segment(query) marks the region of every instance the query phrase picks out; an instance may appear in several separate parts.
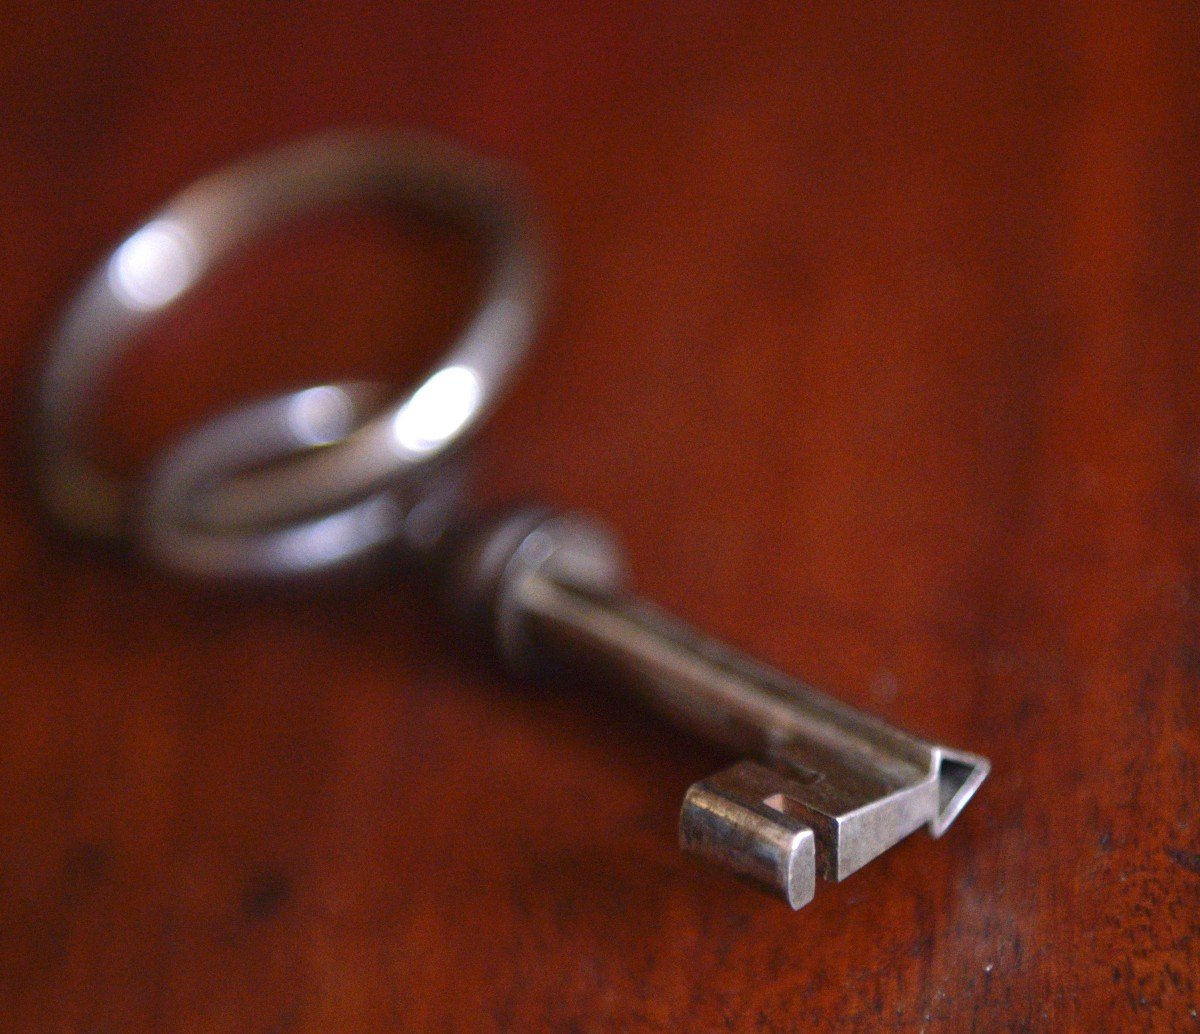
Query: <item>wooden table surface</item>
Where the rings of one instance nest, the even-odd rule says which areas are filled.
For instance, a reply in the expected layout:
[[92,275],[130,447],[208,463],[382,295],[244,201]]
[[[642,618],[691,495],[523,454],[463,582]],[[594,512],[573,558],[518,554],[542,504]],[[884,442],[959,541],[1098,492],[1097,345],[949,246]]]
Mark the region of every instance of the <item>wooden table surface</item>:
[[[0,363],[7,417],[0,537],[0,1029],[4,1031],[1194,1029],[1200,997],[1200,7],[938,4],[903,13],[886,4],[325,5],[7,4],[0,44]],[[55,538],[31,508],[18,456],[20,399],[39,336],[78,277],[132,223],[190,178],[261,146],[338,125],[423,126],[520,164],[539,191],[557,243],[555,307],[529,369],[487,433],[479,461],[486,493],[534,495],[597,513],[624,533],[640,590],[692,621],[901,725],[991,757],[994,774],[943,841],[917,835],[798,913],[679,854],[674,830],[682,791],[728,758],[581,685],[522,683],[464,652],[415,591],[385,574],[321,594],[232,595],[177,583],[122,557]],[[158,333],[114,383],[96,448],[133,466],[176,426],[234,397],[352,372],[400,377],[453,327],[471,287],[471,265],[451,244],[350,219],[307,226],[228,271]]]

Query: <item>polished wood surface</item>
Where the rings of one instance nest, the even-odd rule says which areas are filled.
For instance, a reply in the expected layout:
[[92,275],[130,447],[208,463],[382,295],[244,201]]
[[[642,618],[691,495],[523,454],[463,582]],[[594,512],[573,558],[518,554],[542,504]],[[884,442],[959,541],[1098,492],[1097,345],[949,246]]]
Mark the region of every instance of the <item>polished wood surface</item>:
[[[86,4],[8,5],[0,43],[2,384],[8,417],[0,530],[0,1028],[6,1031],[709,1030],[1193,1030],[1200,1002],[1200,29],[1196,5],[885,5]],[[528,171],[557,235],[556,305],[534,362],[485,437],[479,463],[489,493],[531,495],[596,512],[625,534],[640,590],[700,625],[899,724],[992,757],[994,774],[943,841],[919,834],[797,913],[679,854],[674,829],[682,791],[728,759],[585,686],[524,684],[463,651],[417,591],[384,574],[320,594],[230,596],[175,583],[124,558],[54,537],[30,506],[18,455],[20,398],[39,335],[79,274],[131,223],[191,178],[262,145],[346,123],[427,127],[515,161]],[[402,341],[436,348],[470,290],[469,264],[446,243],[314,225],[213,283],[120,374],[98,447],[133,464],[175,425],[232,397],[345,372],[403,373]]]

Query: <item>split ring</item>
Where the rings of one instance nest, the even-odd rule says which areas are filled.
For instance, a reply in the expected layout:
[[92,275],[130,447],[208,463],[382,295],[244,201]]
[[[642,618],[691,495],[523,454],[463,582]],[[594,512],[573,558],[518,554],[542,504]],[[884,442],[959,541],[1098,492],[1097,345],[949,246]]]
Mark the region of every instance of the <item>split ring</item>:
[[[506,172],[449,144],[410,136],[359,133],[324,136],[278,149],[207,177],[184,190],[114,249],[90,275],[48,338],[46,362],[36,392],[33,437],[39,498],[54,519],[73,533],[110,540],[143,540],[146,521],[159,525],[147,538],[176,545],[166,562],[198,574],[287,574],[330,567],[403,532],[404,507],[395,500],[475,431],[491,410],[527,352],[539,313],[544,273],[541,246],[522,191]],[[364,406],[362,392],[334,384],[292,392],[227,415],[193,432],[172,456],[191,459],[172,474],[170,459],[158,465],[158,489],[121,478],[89,458],[87,416],[107,373],[149,323],[188,293],[212,269],[248,243],[306,213],[346,202],[373,202],[449,221],[482,243],[485,269],[477,306],[454,344],[411,390],[386,405]],[[289,537],[317,525],[344,529],[335,550],[279,548]],[[316,435],[305,422],[321,405],[339,410]],[[211,431],[215,448],[198,444]]]

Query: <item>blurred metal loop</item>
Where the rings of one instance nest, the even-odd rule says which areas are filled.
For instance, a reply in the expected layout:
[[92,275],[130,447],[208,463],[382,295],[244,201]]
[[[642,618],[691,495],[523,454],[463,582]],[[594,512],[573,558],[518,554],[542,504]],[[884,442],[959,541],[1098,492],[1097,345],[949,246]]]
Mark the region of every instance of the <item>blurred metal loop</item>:
[[[334,567],[387,541],[405,537],[414,488],[485,420],[527,352],[543,294],[544,265],[540,242],[521,188],[504,170],[445,143],[406,135],[355,133],[316,137],[243,162],[190,185],[113,250],[90,275],[48,339],[46,363],[36,393],[33,441],[38,495],[54,519],[74,533],[115,540],[139,540],[170,565],[199,575],[294,574]],[[456,341],[414,388],[383,405],[383,386],[327,384],[283,395],[233,411],[192,432],[158,463],[149,487],[120,478],[89,458],[87,419],[105,377],[146,326],[240,247],[309,211],[352,202],[374,202],[447,220],[481,242],[486,267],[478,305]]]
[[231,531],[196,518],[197,503],[234,478],[327,441],[342,441],[382,407],[382,386],[369,382],[346,382],[319,386],[234,408],[185,435],[161,455],[147,480],[137,541],[161,566],[196,577],[231,579],[310,575],[346,566],[390,544],[413,559],[432,554],[452,516],[465,507],[466,487],[462,464],[446,460],[416,470],[387,486],[332,510],[318,510],[290,521]]

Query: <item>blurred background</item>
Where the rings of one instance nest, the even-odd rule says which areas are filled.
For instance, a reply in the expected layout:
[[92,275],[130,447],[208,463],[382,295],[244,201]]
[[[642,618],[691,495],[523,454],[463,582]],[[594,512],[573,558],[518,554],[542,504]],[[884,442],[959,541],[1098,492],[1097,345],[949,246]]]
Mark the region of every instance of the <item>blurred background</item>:
[[[0,1024],[5,1030],[1181,1029],[1196,1022],[1200,899],[1200,623],[1200,301],[1200,35],[1195,5],[687,4],[7,4],[0,13],[0,385],[5,407],[0,544]],[[193,178],[264,146],[340,126],[418,127],[521,167],[540,200],[556,250],[552,308],[533,360],[485,433],[476,458],[484,497],[536,496],[598,514],[625,537],[638,589],[691,621],[894,722],[991,757],[994,775],[943,842],[916,837],[797,914],[679,855],[673,838],[682,791],[725,763],[719,752],[582,686],[522,684],[468,655],[413,590],[384,571],[331,593],[234,594],[176,582],[124,557],[56,537],[33,507],[21,455],[21,414],[40,339],[84,272],[137,221]],[[360,374],[403,381],[436,353],[466,311],[478,270],[461,241],[352,214],[308,221],[232,263],[150,333],[96,415],[96,454],[133,472],[201,415],[267,391]]]

